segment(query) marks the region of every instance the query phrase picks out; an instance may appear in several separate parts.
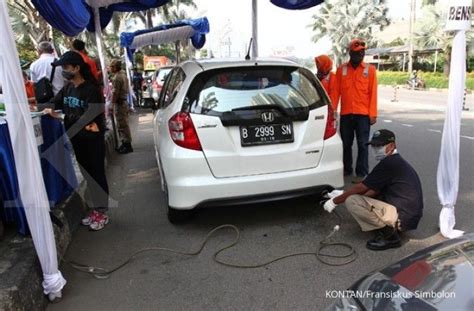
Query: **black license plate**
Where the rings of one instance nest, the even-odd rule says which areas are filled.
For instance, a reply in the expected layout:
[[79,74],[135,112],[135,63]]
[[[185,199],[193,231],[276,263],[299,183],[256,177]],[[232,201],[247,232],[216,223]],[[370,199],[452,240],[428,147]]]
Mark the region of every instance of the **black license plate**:
[[244,146],[260,145],[269,144],[290,143],[294,141],[294,139],[292,123],[288,123],[284,124],[258,125],[240,126],[241,145]]

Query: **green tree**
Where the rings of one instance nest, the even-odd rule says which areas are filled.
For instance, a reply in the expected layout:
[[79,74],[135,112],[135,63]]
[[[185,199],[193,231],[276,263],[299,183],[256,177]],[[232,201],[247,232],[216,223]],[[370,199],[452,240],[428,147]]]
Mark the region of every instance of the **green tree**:
[[320,10],[317,14],[313,15],[314,22],[311,26],[314,32],[313,41],[317,41],[323,36],[328,35],[333,44],[332,50],[336,65],[342,64],[348,55],[348,45],[353,38],[362,38],[367,42],[369,46],[376,46],[377,42],[373,35],[375,29],[382,29],[391,23],[387,17],[387,7],[384,0],[354,0],[350,1],[342,0],[328,0],[321,5]]
[[[443,71],[446,76],[449,75],[451,56],[452,42],[454,37],[452,32],[446,32],[444,29],[447,13],[438,5],[428,5],[423,8],[423,17],[416,22],[414,35],[415,43],[418,48],[439,48],[443,50],[444,58],[444,64]],[[472,30],[467,32],[467,45],[468,47],[471,40],[472,40],[473,28],[470,29]]]
[[383,46],[386,47],[392,47],[401,46],[405,45],[405,41],[402,38],[398,37],[397,38],[388,43]]
[[431,5],[433,5],[437,3],[439,1],[437,0],[423,0],[422,2],[422,6]]
[[30,0],[8,0],[7,2],[12,22],[12,27],[16,37],[17,42],[26,42],[27,38],[34,46],[37,46],[39,42],[52,39],[52,29],[49,25],[34,7]]

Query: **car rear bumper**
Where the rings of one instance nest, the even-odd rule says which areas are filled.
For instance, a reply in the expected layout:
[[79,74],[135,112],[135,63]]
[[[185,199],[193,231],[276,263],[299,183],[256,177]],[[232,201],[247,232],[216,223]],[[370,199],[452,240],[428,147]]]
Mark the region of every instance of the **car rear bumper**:
[[215,178],[211,173],[208,165],[202,153],[194,151],[185,152],[182,158],[171,157],[163,161],[168,190],[169,206],[173,208],[185,210],[203,206],[231,205],[245,203],[251,203],[296,197],[319,193],[326,188],[340,188],[344,186],[342,156],[342,147],[339,142],[325,147],[320,163],[316,168],[269,174],[222,178]]
[[322,193],[326,190],[329,191],[333,189],[333,187],[329,185],[320,185],[322,186],[317,186],[303,189],[299,189],[286,191],[270,193],[253,195],[242,196],[238,197],[232,197],[217,199],[213,199],[201,202],[195,208],[206,207],[219,207],[258,203],[274,201],[289,199],[313,195]]

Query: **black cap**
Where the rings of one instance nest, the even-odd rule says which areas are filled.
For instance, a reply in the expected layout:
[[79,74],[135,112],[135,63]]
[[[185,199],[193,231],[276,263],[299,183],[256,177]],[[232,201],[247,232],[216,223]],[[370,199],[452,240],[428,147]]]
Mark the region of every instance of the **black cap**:
[[371,139],[367,144],[368,145],[380,146],[384,146],[390,143],[395,142],[395,134],[391,131],[386,129],[382,129],[375,132],[374,132]]
[[83,65],[84,61],[82,57],[79,53],[72,51],[68,51],[62,55],[60,59],[52,63],[53,66],[72,65]]

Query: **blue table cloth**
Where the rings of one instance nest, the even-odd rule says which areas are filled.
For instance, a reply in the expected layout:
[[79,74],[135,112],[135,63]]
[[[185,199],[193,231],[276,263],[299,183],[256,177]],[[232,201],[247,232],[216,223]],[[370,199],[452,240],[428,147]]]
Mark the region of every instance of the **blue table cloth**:
[[[24,209],[19,194],[19,189],[13,152],[8,127],[6,123],[0,124],[0,190],[3,204],[3,210],[0,210],[0,217],[3,221],[16,223],[20,234],[25,235],[28,233],[28,226]],[[2,123],[1,118],[0,123]]]
[[41,117],[41,123],[43,135],[43,144],[39,147],[40,151],[42,171],[47,193],[51,209],[71,195],[77,187],[78,184],[72,162],[72,147],[65,133],[63,124],[57,119],[53,118],[47,115]]
[[[52,208],[72,194],[78,185],[77,180],[72,162],[72,148],[66,135],[62,122],[49,116],[41,116],[41,122],[43,137],[43,143],[39,148],[43,176],[50,206]],[[16,173],[15,162],[7,124],[0,124],[0,191],[2,198],[4,208],[0,212],[0,217],[7,223],[15,223],[20,234],[24,235],[28,234],[28,227],[24,210],[19,193],[18,179]]]

